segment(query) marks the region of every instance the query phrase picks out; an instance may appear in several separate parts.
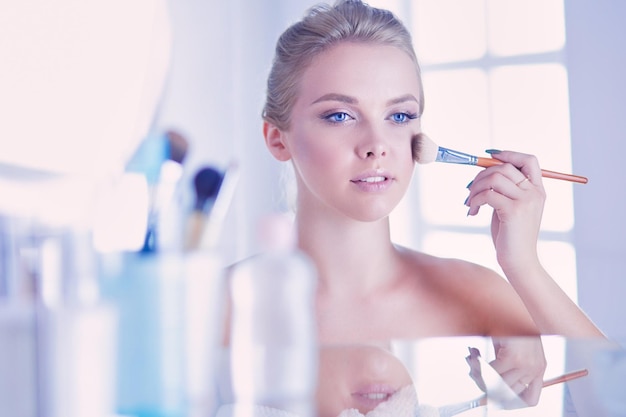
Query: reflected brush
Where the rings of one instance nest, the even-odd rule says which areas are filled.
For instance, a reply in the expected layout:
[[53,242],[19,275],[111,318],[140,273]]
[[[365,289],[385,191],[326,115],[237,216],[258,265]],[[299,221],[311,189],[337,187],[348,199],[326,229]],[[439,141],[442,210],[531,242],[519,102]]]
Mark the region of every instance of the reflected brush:
[[[504,164],[500,160],[493,158],[479,157],[439,146],[423,133],[420,133],[412,137],[412,152],[413,158],[417,163],[424,164],[435,162],[439,162],[479,166],[482,167],[487,167]],[[586,177],[546,170],[542,170],[542,177],[550,178],[585,184],[589,181]]]
[[580,369],[582,370],[573,371],[560,376],[543,381],[543,388],[553,385],[565,382],[585,376],[589,373],[587,369]]
[[[439,407],[439,417],[451,417],[478,407],[486,406],[488,403],[488,396],[486,394],[474,399],[466,402],[458,403]],[[588,369],[582,369],[580,370],[572,371],[550,379],[544,380],[542,386],[543,388],[577,379],[588,375]]]

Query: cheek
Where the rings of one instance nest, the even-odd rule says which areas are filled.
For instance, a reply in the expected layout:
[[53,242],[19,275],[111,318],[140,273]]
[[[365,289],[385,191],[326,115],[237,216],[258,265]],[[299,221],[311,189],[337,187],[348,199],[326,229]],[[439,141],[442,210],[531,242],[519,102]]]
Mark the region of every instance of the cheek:
[[397,160],[401,161],[401,163],[405,164],[413,163],[413,160],[411,142],[403,139],[405,138],[398,138],[398,141],[393,143],[391,146]]
[[314,137],[300,137],[294,144],[292,153],[294,162],[300,172],[304,175],[312,173],[317,173],[316,177],[324,173],[332,174],[334,167],[339,166],[336,162],[342,158],[345,153],[340,148],[322,140]]
[[399,165],[403,167],[406,172],[412,174],[415,168],[416,163],[413,158],[412,151],[410,145],[397,149],[398,155]]
[[350,400],[349,390],[347,387],[346,377],[350,374],[344,369],[342,359],[335,354],[331,353],[326,355],[323,354],[320,360],[318,379],[318,386],[316,394],[317,412],[320,417],[336,417],[345,409]]
[[298,136],[293,142],[293,148],[296,158],[304,163],[312,162],[313,161],[317,163],[333,154],[329,146],[325,146],[322,140],[312,136]]

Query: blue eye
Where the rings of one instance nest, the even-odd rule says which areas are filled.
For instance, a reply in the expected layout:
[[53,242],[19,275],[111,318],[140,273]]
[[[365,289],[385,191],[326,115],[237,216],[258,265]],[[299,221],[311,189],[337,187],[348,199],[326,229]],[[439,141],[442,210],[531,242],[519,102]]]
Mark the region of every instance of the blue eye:
[[402,113],[395,113],[391,115],[391,120],[396,123],[401,124],[407,123],[408,121],[416,118],[417,116],[413,114],[411,114],[400,112]]
[[342,123],[347,121],[351,119],[351,116],[344,112],[334,112],[334,113],[324,116],[324,119],[329,121],[333,123]]

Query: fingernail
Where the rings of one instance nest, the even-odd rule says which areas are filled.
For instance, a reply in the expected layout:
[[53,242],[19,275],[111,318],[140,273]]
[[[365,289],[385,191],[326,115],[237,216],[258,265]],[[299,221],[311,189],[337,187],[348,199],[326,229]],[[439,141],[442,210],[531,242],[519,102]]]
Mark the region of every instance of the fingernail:
[[493,149],[487,149],[485,152],[489,154],[497,154],[502,152],[501,150]]
[[466,215],[466,217],[469,217],[470,216],[471,208],[472,207],[470,207]]
[[472,207],[471,205],[467,213],[467,216],[474,216],[478,214],[480,207],[481,206]]
[[473,180],[471,181],[467,184],[466,188],[470,188],[473,183]]
[[465,199],[464,204],[466,207],[468,204],[469,196]]
[[481,356],[480,353],[480,352],[477,348],[473,347],[468,347],[470,354],[473,358],[474,356],[478,357]]

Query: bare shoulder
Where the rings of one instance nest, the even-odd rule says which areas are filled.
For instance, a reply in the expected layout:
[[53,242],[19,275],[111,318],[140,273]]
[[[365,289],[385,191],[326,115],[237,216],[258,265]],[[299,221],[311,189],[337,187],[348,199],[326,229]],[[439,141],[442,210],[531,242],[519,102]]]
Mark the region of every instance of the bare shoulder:
[[402,247],[398,247],[398,251],[404,264],[408,270],[418,272],[415,276],[420,277],[421,276],[444,283],[455,283],[459,281],[467,282],[469,279],[472,285],[487,285],[495,283],[498,284],[506,284],[504,278],[493,270],[481,265],[464,260],[453,258],[438,257]]
[[521,299],[506,279],[495,271],[482,265],[459,259],[438,257],[398,246],[398,252],[402,260],[406,281],[416,281],[416,285],[426,294],[448,304],[452,301],[459,310],[469,313],[477,320],[474,324],[487,334],[536,334],[536,327]]

